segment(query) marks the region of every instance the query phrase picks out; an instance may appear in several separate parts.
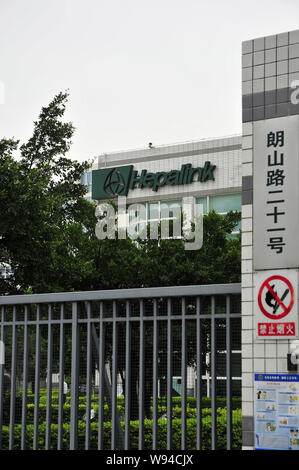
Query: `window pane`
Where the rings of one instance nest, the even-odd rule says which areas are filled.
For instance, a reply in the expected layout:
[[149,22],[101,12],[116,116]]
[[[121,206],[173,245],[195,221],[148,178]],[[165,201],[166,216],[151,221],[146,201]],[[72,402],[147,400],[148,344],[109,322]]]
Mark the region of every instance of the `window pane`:
[[137,204],[133,204],[128,207],[127,212],[129,215],[129,222],[132,223],[136,223],[142,221],[146,221],[146,206],[145,204],[141,204],[135,205]]
[[159,218],[159,204],[157,203],[148,203],[148,219],[151,220],[158,220]]
[[162,207],[164,208],[166,207],[171,208],[176,207],[180,207],[182,206],[182,202],[180,200],[177,200],[173,201],[162,201],[160,205],[161,205],[161,209]]
[[182,206],[182,202],[178,200],[179,201],[164,201],[160,203],[160,217],[161,219],[168,218],[172,218],[180,215],[180,211]]
[[214,210],[218,213],[225,213],[231,211],[241,211],[241,194],[230,194],[232,195],[227,195],[211,196],[210,199],[210,210]]
[[[202,214],[200,213],[207,214],[207,198],[205,197],[200,197],[202,198],[197,198],[196,200],[195,213],[198,214]],[[202,213],[199,206],[198,208],[198,205],[202,205],[203,207],[203,211]]]

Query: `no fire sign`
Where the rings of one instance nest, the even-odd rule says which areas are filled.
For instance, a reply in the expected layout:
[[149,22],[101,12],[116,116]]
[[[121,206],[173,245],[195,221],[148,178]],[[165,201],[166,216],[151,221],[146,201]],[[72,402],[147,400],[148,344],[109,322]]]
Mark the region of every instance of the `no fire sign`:
[[287,339],[285,338],[293,339],[298,337],[298,306],[297,297],[298,275],[297,270],[286,269],[288,270],[263,271],[255,273],[255,295],[254,300],[255,308],[256,330],[256,337],[262,339]]

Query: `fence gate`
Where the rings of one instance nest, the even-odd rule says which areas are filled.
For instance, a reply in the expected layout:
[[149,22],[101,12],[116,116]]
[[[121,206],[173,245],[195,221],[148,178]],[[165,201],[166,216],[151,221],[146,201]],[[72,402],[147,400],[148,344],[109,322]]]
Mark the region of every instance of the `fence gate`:
[[0,449],[119,449],[186,450],[241,448],[241,327],[240,284],[219,285],[191,286],[11,296],[1,297],[0,338],[5,347],[4,364],[0,364]]

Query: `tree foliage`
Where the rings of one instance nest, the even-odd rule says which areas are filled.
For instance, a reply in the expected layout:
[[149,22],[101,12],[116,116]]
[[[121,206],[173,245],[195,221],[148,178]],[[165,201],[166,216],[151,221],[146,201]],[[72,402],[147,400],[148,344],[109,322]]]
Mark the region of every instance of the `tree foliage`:
[[240,282],[240,235],[233,238],[229,237],[240,219],[240,212],[230,212],[223,217],[213,211],[204,217],[203,224],[203,247],[199,250],[185,250],[185,239],[171,240],[173,239],[152,240],[148,239],[140,242],[139,256],[140,260],[140,269],[136,272],[140,278],[138,285],[147,287],[196,284],[202,284]]
[[90,162],[79,163],[66,156],[71,144],[71,139],[74,129],[72,124],[62,122],[68,94],[60,92],[47,107],[43,108],[38,119],[35,123],[32,137],[24,144],[19,147],[19,141],[3,138],[0,142],[0,208],[2,216],[0,223],[0,262],[7,262],[12,268],[13,276],[7,281],[1,280],[0,291],[3,293],[46,292],[74,289],[78,283],[89,271],[89,265],[83,249],[89,238],[89,231],[83,229],[93,217],[93,207],[84,197],[87,188],[78,183],[82,174],[89,166]]

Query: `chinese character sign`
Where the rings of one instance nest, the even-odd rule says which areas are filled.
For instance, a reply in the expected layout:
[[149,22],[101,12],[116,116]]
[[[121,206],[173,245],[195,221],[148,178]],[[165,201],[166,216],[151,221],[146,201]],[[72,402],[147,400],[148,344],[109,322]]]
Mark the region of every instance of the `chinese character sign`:
[[254,123],[253,174],[253,192],[254,270],[284,268],[293,268],[299,266],[299,212],[298,207],[299,201],[298,180],[299,172],[298,153],[299,125],[298,116],[290,116],[282,118],[271,119]]

